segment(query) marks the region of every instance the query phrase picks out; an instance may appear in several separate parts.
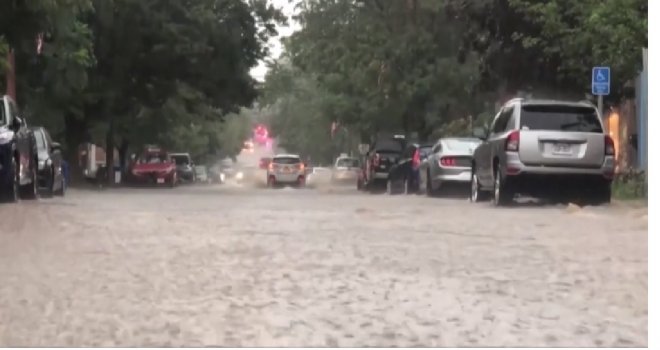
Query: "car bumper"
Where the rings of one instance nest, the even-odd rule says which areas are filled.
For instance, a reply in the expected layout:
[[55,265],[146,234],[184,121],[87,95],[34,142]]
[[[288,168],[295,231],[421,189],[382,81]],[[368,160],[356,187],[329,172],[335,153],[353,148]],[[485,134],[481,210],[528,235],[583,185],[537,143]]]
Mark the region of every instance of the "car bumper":
[[305,174],[301,173],[283,174],[279,174],[275,173],[273,174],[269,174],[269,177],[273,177],[277,183],[297,183],[301,177],[302,178],[305,179]]
[[520,159],[517,153],[510,152],[507,154],[506,171],[505,176],[515,176],[526,175],[530,176],[534,175],[571,176],[598,176],[610,179],[613,177],[615,169],[615,161],[613,156],[606,156],[603,162],[602,166],[593,168],[543,166],[532,166],[524,164]]
[[446,170],[434,177],[434,180],[440,182],[448,182],[465,183],[469,183],[471,180],[471,169],[467,168],[458,169]]

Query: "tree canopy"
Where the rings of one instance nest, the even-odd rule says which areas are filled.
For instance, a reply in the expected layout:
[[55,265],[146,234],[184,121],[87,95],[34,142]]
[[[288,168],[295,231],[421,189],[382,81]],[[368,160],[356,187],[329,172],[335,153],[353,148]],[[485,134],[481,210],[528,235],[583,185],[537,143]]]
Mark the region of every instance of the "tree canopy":
[[[613,67],[613,94],[607,98],[614,103],[623,96],[625,83],[637,75],[641,67],[641,50],[647,43],[647,4],[640,0],[555,0],[542,2],[530,0],[415,0],[395,1],[373,0],[307,0],[300,3],[297,19],[303,28],[287,40],[284,58],[275,63],[266,80],[262,102],[273,113],[272,124],[285,143],[300,149],[316,149],[319,155],[338,141],[329,138],[331,123],[338,122],[347,129],[360,135],[363,142],[379,131],[404,132],[425,139],[449,133],[467,133],[471,124],[484,122],[499,103],[521,92],[530,92],[538,97],[584,99],[590,92],[590,74],[593,66],[607,65]],[[279,125],[303,125],[307,136]]]
[[[130,148],[137,149],[144,144],[158,143],[174,150],[184,147],[201,156],[214,152],[234,153],[243,140],[231,145],[218,141],[218,134],[225,130],[224,119],[227,114],[238,112],[242,106],[252,106],[257,96],[257,82],[249,75],[250,70],[269,54],[267,40],[277,34],[276,25],[284,20],[283,15],[265,0],[200,0],[196,1],[160,0],[48,0],[23,1],[10,0],[0,4],[0,64],[5,68],[8,48],[15,51],[18,99],[29,115],[30,123],[46,125],[56,137],[64,138],[70,151],[82,142],[88,141],[120,147],[123,154]],[[41,54],[36,53],[36,41],[40,34],[44,40]]]

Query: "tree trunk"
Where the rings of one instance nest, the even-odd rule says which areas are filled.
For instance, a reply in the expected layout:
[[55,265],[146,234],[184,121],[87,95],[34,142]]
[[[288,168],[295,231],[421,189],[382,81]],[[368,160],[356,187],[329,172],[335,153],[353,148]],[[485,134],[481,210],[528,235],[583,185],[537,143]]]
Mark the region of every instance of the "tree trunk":
[[122,137],[122,141],[118,151],[119,153],[120,168],[122,173],[122,175],[126,172],[127,164],[128,151],[129,147],[129,143],[127,139]]
[[106,149],[105,147],[106,154],[106,158],[107,180],[108,184],[113,184],[114,180],[114,151],[115,147],[114,138],[114,121],[112,117],[111,117],[108,130],[106,136]]
[[65,118],[65,137],[66,153],[65,158],[69,165],[70,182],[74,184],[79,184],[84,181],[83,172],[80,162],[79,146],[88,141],[86,136],[87,130],[86,121],[79,119],[72,115],[67,115]]

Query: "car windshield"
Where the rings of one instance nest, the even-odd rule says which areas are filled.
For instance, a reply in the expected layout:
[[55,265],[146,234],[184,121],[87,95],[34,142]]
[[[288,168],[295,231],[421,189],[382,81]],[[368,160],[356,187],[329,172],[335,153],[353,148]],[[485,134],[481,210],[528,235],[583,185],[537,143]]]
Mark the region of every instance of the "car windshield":
[[341,158],[337,160],[337,167],[359,167],[359,162],[357,159],[353,158]]
[[525,130],[536,130],[565,131],[599,133],[603,132],[596,110],[590,107],[579,107],[556,105],[527,105],[522,108],[520,129]]
[[155,164],[167,162],[167,156],[164,154],[152,153],[144,155],[140,160],[140,163],[153,164]]
[[273,158],[273,163],[280,164],[296,164],[301,162],[300,158],[298,157],[275,157],[277,158]]
[[476,147],[480,144],[480,140],[474,139],[476,140],[464,139],[447,139],[442,141],[443,150],[454,152],[473,152]]
[[424,145],[426,146],[421,146],[419,149],[421,158],[425,158],[429,156],[431,154],[432,150],[432,146],[430,145]]

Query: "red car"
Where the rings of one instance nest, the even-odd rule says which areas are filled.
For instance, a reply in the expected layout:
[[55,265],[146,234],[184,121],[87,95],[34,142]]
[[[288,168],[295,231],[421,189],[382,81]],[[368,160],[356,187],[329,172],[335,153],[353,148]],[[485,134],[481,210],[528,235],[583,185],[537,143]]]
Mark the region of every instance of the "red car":
[[140,157],[135,160],[131,167],[130,174],[131,182],[136,183],[149,184],[176,186],[178,181],[176,173],[176,164],[172,161],[167,153],[159,148],[152,147],[146,149]]

